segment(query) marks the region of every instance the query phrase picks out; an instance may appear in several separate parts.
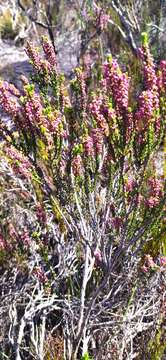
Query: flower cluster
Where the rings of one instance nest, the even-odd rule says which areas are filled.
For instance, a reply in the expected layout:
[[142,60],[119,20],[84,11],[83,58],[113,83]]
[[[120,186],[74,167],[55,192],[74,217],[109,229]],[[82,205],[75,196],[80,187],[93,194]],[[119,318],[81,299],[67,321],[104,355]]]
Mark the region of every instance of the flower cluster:
[[21,232],[20,231],[19,238],[19,242],[26,248],[30,246],[31,242],[30,236],[29,235],[29,231],[26,229],[24,230]]
[[120,231],[118,230],[122,227],[123,223],[123,219],[119,216],[115,216],[114,218],[113,216],[111,223],[112,221],[112,226],[115,230]]
[[152,255],[151,257],[148,253],[145,257],[145,260],[143,265],[142,268],[141,268],[144,273],[146,273],[150,270],[154,270],[158,267],[157,266],[154,261],[152,257]]
[[34,69],[46,79],[48,80],[48,76],[50,76],[51,75],[53,70],[52,66],[48,60],[43,60],[39,54],[38,49],[35,47],[34,47],[33,43],[29,42],[28,42],[25,50],[30,60],[33,65]]
[[139,97],[139,105],[138,109],[135,114],[135,118],[136,126],[137,130],[140,131],[146,129],[149,123],[149,121],[153,119],[154,111],[153,101],[154,97],[153,96],[153,92],[150,90],[146,90],[148,91],[143,91],[141,95]]
[[148,195],[148,199],[145,200],[145,203],[147,207],[152,208],[158,205],[163,195],[163,188],[162,184],[160,180],[153,177],[148,179],[148,189],[149,187]]
[[105,13],[104,9],[103,9],[95,3],[93,4],[94,10],[95,20],[97,25],[101,30],[102,31],[108,28],[107,27],[107,26],[110,19],[110,16],[109,15]]
[[159,265],[163,267],[166,267],[166,256],[160,256],[159,259]]
[[20,97],[20,95],[21,95],[19,90],[16,88],[14,84],[11,84],[6,81],[5,82],[4,80],[3,85],[6,90],[7,91],[12,95],[16,97]]
[[78,155],[80,154],[76,155],[72,161],[72,168],[74,176],[77,176],[75,177],[82,175],[83,171],[82,159],[80,155]]
[[102,97],[95,97],[92,101],[89,106],[90,111],[92,115],[95,119],[97,123],[98,128],[100,128],[106,136],[107,135],[109,130],[108,125],[106,120],[102,113],[103,100]]
[[118,61],[114,59],[110,59],[107,63],[104,64],[103,73],[104,79],[106,80],[106,84],[108,91],[110,90],[113,97],[114,103],[115,101],[115,106],[117,110],[120,115],[123,114],[124,110],[127,110],[128,106],[129,92],[129,80],[130,80],[126,73],[122,73],[122,72],[117,62]]
[[137,185],[137,181],[131,176],[129,176],[128,179],[127,179],[125,184],[125,188],[127,192],[131,192],[135,189]]
[[166,61],[164,60],[163,59],[160,63],[160,70],[158,80],[158,86],[161,93],[162,90],[166,91]]
[[112,98],[114,107],[113,109],[108,108],[108,116],[112,119],[118,118],[122,118],[123,122],[125,143],[130,140],[131,133],[133,129],[133,114],[129,106],[129,89],[130,79],[127,74],[122,72],[116,60],[109,57],[109,60],[104,64],[103,69],[103,76],[102,85],[106,94],[110,94]]
[[35,269],[33,271],[33,275],[36,279],[37,278],[40,283],[45,283],[49,280],[48,279],[44,271],[41,267],[35,267]]
[[81,99],[80,99],[82,110],[84,114],[85,115],[87,99],[87,95],[85,79],[85,75],[82,69],[80,68],[76,68],[76,70],[75,70],[78,82],[80,89],[81,95]]
[[110,19],[110,16],[108,14],[104,13],[103,9],[100,13],[99,18],[99,25],[102,31],[106,29],[107,29],[108,24]]
[[38,219],[40,223],[44,225],[45,223],[46,225],[47,219],[46,213],[44,209],[40,203],[37,203],[35,207],[35,212]]
[[31,175],[32,165],[28,159],[20,152],[18,151],[14,148],[6,146],[4,149],[4,151],[7,156],[12,162],[11,161],[12,168],[15,174],[24,176],[26,178],[31,178]]
[[166,265],[166,257],[164,256],[159,256],[159,257],[156,262],[154,260],[152,256],[148,254],[146,255],[145,256],[144,263],[142,267],[141,268],[142,272],[147,273],[152,270],[157,270],[161,269],[162,271]]
[[93,156],[94,154],[94,147],[93,140],[91,136],[87,136],[84,140],[83,145],[84,145],[85,155],[89,156]]
[[39,71],[41,71],[42,67],[42,60],[38,52],[38,49],[35,47],[34,47],[33,43],[29,42],[27,42],[27,46],[26,46],[25,50],[29,58],[32,62],[35,69]]
[[154,61],[149,49],[148,44],[144,45],[139,50],[139,54],[142,60],[143,64],[144,77],[145,87],[148,90],[157,90],[157,77],[155,69]]
[[35,94],[27,100],[25,104],[25,111],[26,117],[28,121],[31,125],[35,125],[36,123],[40,125],[45,125],[45,118],[43,115],[43,105],[42,107],[40,96],[36,94]]
[[5,250],[6,250],[6,245],[7,245],[5,240],[2,234],[0,232],[0,251]]
[[48,41],[47,37],[43,37],[42,40],[42,45],[45,55],[45,56],[47,60],[55,71],[56,71],[57,65],[57,61],[55,53],[53,46],[50,41]]
[[96,128],[92,130],[91,134],[93,141],[96,152],[96,154],[100,155],[102,153],[104,140],[103,135],[103,134],[100,128]]
[[[15,96],[18,96],[18,91],[17,93],[15,87],[10,84],[8,86],[7,83],[4,81],[0,81],[0,106],[2,107],[3,111],[12,116],[15,116],[19,114],[20,107],[17,100],[16,100]],[[12,94],[13,96],[10,95]]]
[[18,234],[15,227],[12,223],[11,221],[8,225],[8,232],[11,239],[16,240],[18,238]]
[[149,50],[148,44],[146,43],[140,48],[138,53],[143,62],[144,82],[144,87],[145,89],[139,97],[138,100],[138,109],[135,114],[136,120],[136,126],[138,131],[142,131],[142,130],[146,129],[150,122],[155,120],[156,124],[155,128],[156,130],[156,135],[159,131],[160,127],[160,117],[155,115],[159,112],[159,78],[157,75],[153,58]]

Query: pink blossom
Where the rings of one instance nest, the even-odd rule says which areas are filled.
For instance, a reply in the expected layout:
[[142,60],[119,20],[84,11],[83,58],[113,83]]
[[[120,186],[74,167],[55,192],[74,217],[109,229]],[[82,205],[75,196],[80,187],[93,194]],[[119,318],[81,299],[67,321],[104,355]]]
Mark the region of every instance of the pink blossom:
[[165,267],[166,265],[166,256],[160,256],[159,261],[160,266]]
[[144,264],[141,268],[142,272],[147,273],[148,271],[148,269]]
[[139,105],[138,109],[135,114],[135,115],[137,130],[141,130],[147,127],[148,122],[153,118],[154,109],[153,102],[153,97],[154,99],[153,92],[150,90],[146,90],[148,91],[143,91],[139,97],[138,102],[139,100]]
[[99,21],[100,27],[102,31],[106,29],[109,21],[110,20],[110,16],[107,14],[105,14],[102,10],[99,16]]
[[26,247],[28,246],[29,248],[31,241],[28,230],[25,230],[23,231],[19,234],[19,239],[22,244]]
[[77,79],[80,87],[81,93],[81,97],[80,99],[82,107],[82,109],[85,113],[86,108],[87,96],[87,92],[85,79],[85,75],[82,69],[83,68],[76,68],[75,72],[76,72]]
[[11,164],[13,171],[17,174],[22,175],[28,178],[29,177],[31,177],[31,173],[30,171],[32,168],[32,166],[29,160],[20,152],[15,149],[11,147],[6,146],[4,149],[5,152],[11,160],[13,160],[12,164]]
[[136,205],[138,206],[142,205],[144,201],[144,197],[140,194],[138,194],[136,200]]
[[18,239],[17,238],[18,235],[16,230],[12,223],[9,223],[8,228],[9,232],[9,236],[14,239]]
[[49,40],[48,41],[47,37],[43,37],[42,41],[42,45],[46,58],[53,68],[56,70],[57,65],[57,61],[55,53],[53,46]]
[[52,67],[50,63],[46,60],[42,60],[38,52],[38,49],[34,47],[34,45],[30,42],[28,42],[25,50],[28,56],[33,64],[34,67],[37,71],[38,72],[43,74],[47,79],[47,75],[50,75],[52,71]]
[[6,242],[2,234],[0,234],[0,250],[5,250],[6,248]]
[[94,148],[93,141],[92,137],[89,136],[88,135],[84,141],[84,145],[85,153],[87,156],[92,156],[94,153]]
[[29,84],[29,80],[28,79],[25,75],[21,75],[20,78],[21,82],[22,80],[23,85],[28,85]]
[[112,224],[114,228],[114,229],[119,230],[122,226],[123,222],[121,217],[117,216],[112,219]]
[[62,160],[61,158],[59,166],[60,175],[63,177],[65,175],[66,171],[66,162],[63,158]]
[[92,133],[92,137],[94,145],[95,146],[96,152],[98,155],[102,153],[103,145],[103,134],[101,129],[97,128],[95,129],[93,129],[91,133]]
[[6,90],[7,91],[12,95],[17,97],[21,97],[19,96],[21,95],[19,90],[12,84],[11,84],[6,81],[4,81],[4,87]]
[[129,177],[126,182],[125,188],[126,186],[126,191],[129,192],[133,191],[133,189],[137,186],[137,182],[131,177]]
[[128,106],[129,83],[129,78],[126,73],[122,73],[118,64],[116,60],[114,59],[110,62],[108,62],[104,64],[103,69],[103,75],[107,85],[107,89],[111,91],[115,104],[117,111],[121,114],[123,114],[124,110],[127,110]]
[[148,183],[150,191],[151,196],[162,197],[162,188],[163,188],[162,184],[160,180],[154,177],[152,177],[148,179]]
[[149,197],[150,198],[145,200],[145,205],[149,208],[153,208],[159,204],[159,199],[155,197],[151,197],[153,196]]
[[43,225],[46,224],[47,220],[46,212],[44,210],[41,204],[39,203],[37,203],[35,207],[36,211],[36,214],[38,219]]
[[164,60],[160,62],[160,68],[161,70],[159,76],[159,86],[160,90],[166,90],[166,60]]
[[152,257],[152,255],[151,257],[148,253],[145,257],[145,264],[147,267],[148,268],[152,268],[156,267],[156,265]]
[[11,96],[11,87],[10,85],[6,86],[6,82],[2,81],[0,81],[0,105],[5,112],[13,116],[15,116],[19,114],[20,107],[17,101],[14,97]]
[[102,109],[103,101],[102,97],[95,97],[92,101],[89,106],[89,109],[91,113],[95,119],[97,123],[97,126],[102,129],[105,133],[106,135],[108,132],[108,125],[106,120],[102,113]]
[[48,279],[46,275],[43,270],[39,267],[36,267],[33,271],[33,275],[37,278],[39,282],[44,283],[46,283]]
[[82,159],[80,155],[78,154],[72,161],[72,168],[74,176],[78,176],[82,175],[83,170],[82,165]]
[[96,250],[94,253],[95,260],[95,264],[98,265],[100,265],[102,262],[102,258],[101,251],[100,250]]
[[25,50],[28,56],[32,62],[35,68],[39,71],[41,70],[42,59],[41,58],[38,52],[38,49],[34,47],[33,43],[29,42],[27,42],[26,48]]
[[142,60],[143,62],[143,67],[145,83],[145,86],[147,90],[157,90],[157,77],[155,69],[155,67],[152,55],[151,54],[148,45],[144,45],[139,49],[138,54]]

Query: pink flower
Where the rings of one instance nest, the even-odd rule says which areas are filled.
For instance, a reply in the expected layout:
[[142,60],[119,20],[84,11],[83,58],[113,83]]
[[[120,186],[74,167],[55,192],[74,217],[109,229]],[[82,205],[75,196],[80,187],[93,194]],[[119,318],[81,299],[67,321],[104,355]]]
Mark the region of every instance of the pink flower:
[[86,83],[85,80],[85,75],[82,69],[80,68],[76,68],[75,72],[76,72],[77,79],[80,87],[81,92],[81,96],[80,100],[82,108],[82,109],[85,113],[86,109],[87,95]]
[[97,126],[103,130],[106,135],[108,132],[108,125],[106,120],[104,116],[103,117],[102,109],[103,101],[102,97],[95,97],[92,101],[90,105],[89,104],[89,109],[92,115],[95,119],[97,123]]
[[160,62],[160,67],[161,71],[160,71],[158,83],[160,91],[163,90],[165,91],[166,89],[166,60],[164,60]]
[[34,45],[30,42],[28,42],[25,50],[33,65],[37,72],[38,72],[42,74],[46,77],[52,73],[52,67],[50,63],[46,60],[42,60],[38,52],[38,49],[34,47]]
[[92,130],[92,137],[93,141],[96,151],[96,152],[98,155],[102,153],[103,145],[103,133],[101,129],[97,128],[96,128]]
[[151,54],[148,45],[145,45],[140,48],[138,53],[143,62],[144,77],[145,81],[145,86],[147,90],[156,90],[157,88],[157,78],[155,70],[155,66],[152,55]]
[[30,162],[22,153],[11,147],[6,146],[4,149],[5,152],[10,159],[13,160],[11,165],[14,172],[15,173],[21,175],[22,175],[28,178],[31,177],[31,172],[32,166]]
[[106,79],[106,84],[108,91],[110,90],[114,99],[116,108],[119,113],[123,115],[125,109],[126,111],[128,107],[129,83],[129,78],[126,73],[122,73],[118,64],[116,60],[114,58],[112,61],[104,64],[103,70],[103,74],[105,81]]
[[147,268],[151,268],[152,269],[156,267],[157,266],[154,261],[152,257],[152,255],[151,257],[148,253],[145,257],[145,266],[147,266]]
[[122,227],[123,223],[122,218],[117,216],[113,218],[112,221],[112,225],[115,230],[118,230]]
[[88,135],[84,141],[84,145],[85,153],[87,156],[92,156],[94,153],[94,146],[92,137],[89,136]]
[[145,205],[150,208],[152,208],[159,204],[159,199],[155,197],[148,197],[150,198],[145,200]]
[[144,201],[144,197],[140,194],[138,194],[136,200],[136,205],[138,206],[142,205]]
[[166,256],[162,256],[159,258],[159,262],[160,266],[165,267],[166,265]]
[[35,207],[36,211],[36,214],[38,219],[43,225],[46,224],[47,220],[46,212],[44,210],[41,204],[39,203],[37,203]]
[[18,235],[16,230],[12,223],[9,223],[8,228],[9,232],[9,236],[14,239],[18,239],[17,238]]
[[147,273],[148,271],[148,269],[144,264],[141,268],[142,272]]
[[42,59],[41,58],[38,52],[38,49],[34,47],[33,43],[29,42],[27,42],[26,48],[25,50],[28,56],[32,62],[35,68],[39,71],[41,70]]
[[7,91],[12,95],[16,97],[20,97],[20,95],[21,95],[19,90],[12,84],[11,84],[6,81],[4,81],[4,86],[6,90]]
[[0,106],[2,107],[3,111],[10,115],[15,116],[19,114],[20,107],[17,101],[14,96],[12,98],[11,93],[11,91],[14,92],[14,88],[10,85],[6,85],[7,83],[3,81],[0,81]]
[[153,92],[150,90],[146,90],[148,91],[143,91],[139,97],[138,102],[139,100],[139,105],[138,109],[135,114],[136,124],[137,130],[141,130],[147,127],[147,126],[149,122],[153,117],[154,111],[153,101],[154,97]]
[[74,158],[72,162],[72,168],[74,176],[78,176],[82,175],[83,171],[82,163],[82,159],[80,155],[79,154],[75,157]]
[[162,184],[160,180],[153,177],[148,179],[148,183],[150,190],[151,197],[152,196],[161,197],[162,195]]
[[43,37],[42,41],[42,45],[46,58],[53,68],[56,70],[57,65],[57,61],[55,53],[53,46],[50,41],[49,41],[47,37]]
[[102,258],[101,251],[100,250],[96,250],[94,253],[95,261],[95,265],[99,266],[102,262]]
[[46,275],[43,270],[39,267],[36,267],[33,271],[33,275],[37,278],[39,282],[44,283],[46,283],[48,279]]
[[19,239],[22,244],[26,247],[28,246],[29,248],[31,241],[28,230],[24,230],[23,233],[22,231],[20,235],[19,233]]
[[6,242],[2,234],[0,234],[0,250],[5,250],[6,248]]
[[129,192],[133,191],[136,186],[137,186],[137,182],[131,177],[130,176],[127,180],[126,184],[125,188],[126,186],[126,191]]
[[101,12],[99,16],[99,19],[100,27],[102,31],[108,28],[107,27],[107,26],[110,19],[110,16],[106,14],[102,11]]
[[24,86],[29,84],[29,80],[28,79],[25,75],[22,75],[21,74],[20,79],[22,82]]

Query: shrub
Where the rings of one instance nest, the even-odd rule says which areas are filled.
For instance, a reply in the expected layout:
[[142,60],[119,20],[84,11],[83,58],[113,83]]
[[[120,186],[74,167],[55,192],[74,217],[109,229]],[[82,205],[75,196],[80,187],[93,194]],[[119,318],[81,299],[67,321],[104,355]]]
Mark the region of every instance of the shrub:
[[[11,84],[1,81],[0,86],[0,103],[2,108],[10,117],[13,129],[1,122],[0,134],[3,141],[1,145],[1,227],[0,238],[2,271],[2,312],[5,307],[6,296],[8,297],[9,307],[8,327],[2,331],[6,334],[1,342],[2,352],[17,359],[21,356],[25,359],[44,358],[46,353],[49,359],[48,346],[49,336],[57,338],[63,345],[62,359],[75,359],[92,356],[96,359],[106,359],[111,355],[112,359],[132,358],[146,354],[145,346],[149,343],[150,338],[155,335],[158,324],[162,322],[164,289],[165,255],[161,253],[161,243],[156,249],[154,254],[145,253],[145,248],[162,229],[165,197],[165,188],[163,176],[157,174],[155,167],[155,156],[163,141],[165,126],[166,64],[163,60],[158,70],[154,63],[144,33],[142,46],[138,53],[142,70],[142,77],[134,92],[132,81],[127,74],[121,70],[116,60],[109,57],[103,66],[97,86],[93,84],[81,68],[75,69],[75,78],[68,84],[58,71],[55,54],[51,45],[45,37],[42,42],[45,59],[30,42],[26,50],[35,71],[30,81],[22,75],[23,90],[18,90]],[[52,356],[57,356],[56,349],[51,349]],[[3,290],[8,282],[10,290]],[[13,279],[13,283],[9,283],[9,277]]]
[[0,17],[0,32],[2,39],[11,39],[13,40],[16,36],[18,32],[18,29],[14,28],[13,23],[12,15],[10,10],[9,8],[5,8],[3,11],[2,15]]

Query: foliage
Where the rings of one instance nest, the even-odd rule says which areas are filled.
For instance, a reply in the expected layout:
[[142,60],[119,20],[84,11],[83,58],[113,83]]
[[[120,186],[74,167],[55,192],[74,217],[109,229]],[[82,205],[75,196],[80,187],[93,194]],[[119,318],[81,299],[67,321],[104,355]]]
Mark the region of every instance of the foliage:
[[2,39],[14,39],[17,34],[17,29],[14,29],[13,27],[12,16],[9,8],[5,9],[0,17],[0,32]]
[[[17,359],[44,359],[45,354],[49,354],[47,342],[63,344],[63,357],[68,360],[72,360],[88,356],[103,360],[111,353],[113,359],[132,358],[141,354],[140,332],[145,334],[143,342],[148,345],[150,335],[155,337],[158,321],[162,312],[162,301],[165,295],[164,288],[166,259],[159,246],[153,255],[149,250],[145,253],[154,236],[160,236],[164,214],[165,194],[165,186],[163,176],[157,173],[155,166],[155,157],[163,141],[165,131],[166,61],[162,61],[157,70],[150,52],[146,36],[143,36],[143,43],[138,52],[142,75],[135,89],[131,86],[132,82],[127,73],[122,71],[116,60],[109,56],[101,68],[99,76],[94,83],[90,73],[80,67],[75,69],[75,77],[68,85],[57,69],[57,62],[53,46],[44,36],[42,42],[44,60],[34,45],[28,42],[26,50],[34,69],[31,81],[22,75],[23,90],[17,90],[14,85],[0,81],[0,104],[11,120],[9,127],[1,121],[0,129],[1,143],[1,163],[0,167],[1,181],[0,239],[2,282],[1,313],[6,315],[7,325],[1,324],[3,335],[1,342],[2,352]],[[54,359],[57,355],[55,347],[53,351]],[[6,309],[6,299],[10,306]]]

